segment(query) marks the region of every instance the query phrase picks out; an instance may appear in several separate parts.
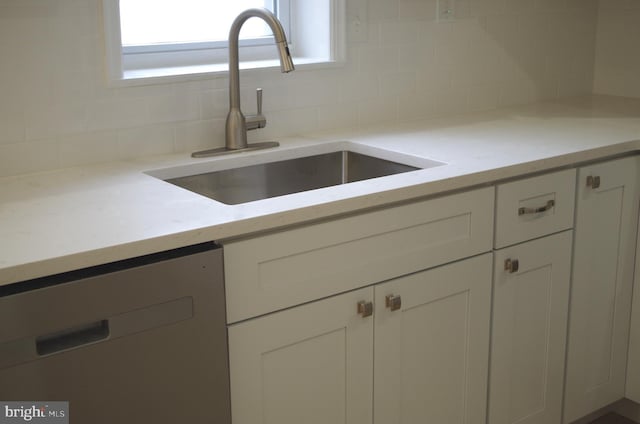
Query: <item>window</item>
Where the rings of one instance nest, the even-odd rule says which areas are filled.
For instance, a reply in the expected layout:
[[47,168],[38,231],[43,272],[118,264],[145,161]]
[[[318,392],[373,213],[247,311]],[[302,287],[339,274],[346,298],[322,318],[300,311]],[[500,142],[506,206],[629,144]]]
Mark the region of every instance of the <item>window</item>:
[[[227,69],[227,39],[231,23],[240,12],[250,7],[264,7],[275,13],[283,25],[296,66],[321,63],[336,63],[344,60],[344,16],[345,0],[107,0],[103,0],[109,71],[112,82],[190,75],[224,73]],[[271,30],[261,19],[251,18],[242,27],[240,45],[241,69],[279,66]]]

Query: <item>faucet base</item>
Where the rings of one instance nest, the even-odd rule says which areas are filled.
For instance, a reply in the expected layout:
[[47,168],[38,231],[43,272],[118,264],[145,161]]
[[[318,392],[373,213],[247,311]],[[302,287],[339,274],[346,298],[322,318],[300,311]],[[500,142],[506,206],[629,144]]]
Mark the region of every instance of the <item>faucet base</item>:
[[225,147],[218,148],[195,152],[190,155],[194,158],[201,158],[208,157],[231,154],[235,153],[244,152],[269,148],[278,147],[280,142],[271,141],[269,142],[264,142],[247,144],[247,146],[243,148],[237,149],[228,149]]

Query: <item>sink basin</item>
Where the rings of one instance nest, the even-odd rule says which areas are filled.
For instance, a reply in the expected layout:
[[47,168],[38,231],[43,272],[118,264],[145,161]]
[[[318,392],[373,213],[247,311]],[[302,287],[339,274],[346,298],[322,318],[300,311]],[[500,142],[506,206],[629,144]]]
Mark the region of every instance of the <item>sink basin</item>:
[[[418,170],[419,168],[347,150],[333,152],[236,168],[166,179],[165,181],[226,204],[237,204],[289,194],[395,174]],[[441,163],[434,162],[434,166]]]

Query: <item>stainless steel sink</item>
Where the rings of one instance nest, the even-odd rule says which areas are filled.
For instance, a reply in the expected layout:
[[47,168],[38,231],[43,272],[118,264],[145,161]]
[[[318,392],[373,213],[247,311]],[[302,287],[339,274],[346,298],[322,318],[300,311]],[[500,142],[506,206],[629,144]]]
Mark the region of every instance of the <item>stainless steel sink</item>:
[[419,168],[345,150],[335,152],[249,166],[169,179],[164,180],[170,183],[226,204],[237,204],[289,194],[384,176],[418,170]]

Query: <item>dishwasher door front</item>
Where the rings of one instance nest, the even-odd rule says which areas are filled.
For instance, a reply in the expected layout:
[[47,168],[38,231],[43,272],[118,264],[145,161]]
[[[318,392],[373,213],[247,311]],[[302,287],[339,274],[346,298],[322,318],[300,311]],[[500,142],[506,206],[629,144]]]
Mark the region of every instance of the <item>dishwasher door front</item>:
[[196,250],[186,249],[98,267],[74,274],[74,281],[39,280],[18,284],[0,294],[0,401],[68,401],[70,422],[92,424],[159,423],[230,423],[228,358],[221,248],[199,246]]

